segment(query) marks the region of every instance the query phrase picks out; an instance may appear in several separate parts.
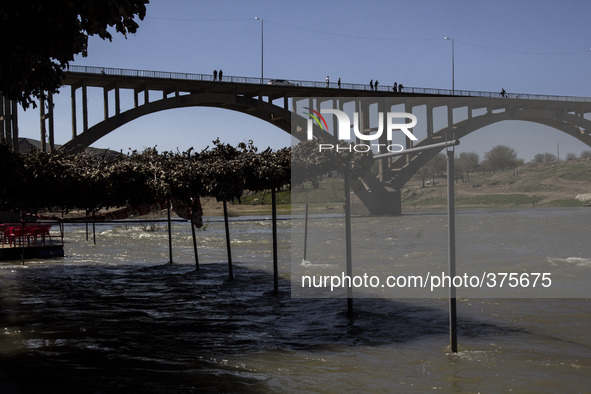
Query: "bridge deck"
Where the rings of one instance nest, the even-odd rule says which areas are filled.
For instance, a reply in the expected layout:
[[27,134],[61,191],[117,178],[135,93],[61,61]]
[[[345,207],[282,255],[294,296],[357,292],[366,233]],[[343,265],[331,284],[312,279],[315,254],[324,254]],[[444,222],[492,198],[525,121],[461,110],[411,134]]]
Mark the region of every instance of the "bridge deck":
[[[147,87],[148,89],[171,93],[178,89],[183,92],[195,93],[200,92],[240,94],[251,97],[261,96],[276,97],[348,97],[415,96],[419,97],[430,96],[477,97],[497,98],[501,97],[501,92],[495,92],[409,87],[404,87],[401,92],[394,92],[392,85],[380,85],[376,88],[371,89],[369,84],[338,83],[334,81],[329,83],[316,81],[286,80],[290,85],[278,85],[271,83],[275,79],[234,76],[228,76],[224,75],[222,81],[214,81],[213,74],[199,74],[126,69],[72,65],[65,73],[63,84],[68,85],[79,86],[83,83],[87,86],[107,88],[116,86],[125,89],[143,90]],[[513,93],[506,93],[504,97],[516,99],[563,101],[572,102],[591,102],[591,98],[583,97]]]

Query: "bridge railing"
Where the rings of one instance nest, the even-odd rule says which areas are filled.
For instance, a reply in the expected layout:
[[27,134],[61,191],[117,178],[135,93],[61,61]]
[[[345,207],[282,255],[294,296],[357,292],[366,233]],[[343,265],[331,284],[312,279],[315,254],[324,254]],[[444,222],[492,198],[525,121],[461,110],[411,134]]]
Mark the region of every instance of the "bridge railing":
[[[546,100],[576,102],[591,102],[590,97],[548,95],[513,93],[504,93],[503,97],[500,92],[476,91],[413,87],[403,87],[399,92],[406,93],[452,96],[497,98],[501,97],[519,99]],[[70,65],[66,71],[82,73],[149,78],[179,80],[208,81],[214,81],[214,74],[200,74],[143,70],[88,66]],[[359,90],[370,90],[386,92],[393,92],[394,87],[390,85],[380,85],[372,87],[368,84],[363,84],[311,81],[285,79],[289,85],[284,87],[295,86],[299,87]],[[248,77],[224,75],[221,82],[252,84],[273,84],[276,79],[270,78]]]

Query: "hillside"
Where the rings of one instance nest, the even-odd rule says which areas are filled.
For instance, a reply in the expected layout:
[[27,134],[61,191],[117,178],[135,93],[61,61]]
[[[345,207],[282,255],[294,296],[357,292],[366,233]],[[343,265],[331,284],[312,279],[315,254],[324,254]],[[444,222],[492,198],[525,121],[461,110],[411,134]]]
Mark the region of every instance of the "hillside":
[[[37,149],[41,149],[41,141],[35,139],[25,138],[19,138],[19,152],[24,154],[35,148]],[[122,153],[108,149],[105,149],[89,147],[85,148],[85,152],[95,156],[104,156],[108,160],[117,156],[122,155]],[[59,149],[61,145],[56,144],[54,148]]]
[[[576,160],[538,164],[526,164],[514,169],[493,173],[471,173],[468,181],[464,173],[464,180],[456,181],[456,205],[460,207],[510,207],[529,206],[533,204],[537,206],[581,206],[591,202],[591,194],[586,201],[581,195],[591,193],[591,159],[577,159]],[[413,177],[407,184],[402,192],[403,204],[404,208],[437,207],[445,207],[447,199],[447,185],[446,178],[437,179],[438,184],[421,187],[423,181],[417,177]]]

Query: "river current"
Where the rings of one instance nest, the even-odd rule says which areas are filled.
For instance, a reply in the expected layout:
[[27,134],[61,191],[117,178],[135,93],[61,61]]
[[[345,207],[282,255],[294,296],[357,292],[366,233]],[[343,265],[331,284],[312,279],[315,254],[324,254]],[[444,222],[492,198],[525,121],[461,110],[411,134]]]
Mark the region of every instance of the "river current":
[[[209,217],[204,231],[197,231],[200,267],[196,272],[190,226],[184,222],[172,224],[173,264],[168,264],[168,235],[164,222],[152,228],[138,224],[96,225],[96,245],[86,239],[85,225],[66,225],[64,259],[0,262],[0,392],[180,392],[389,392],[438,390],[468,392],[586,392],[591,386],[591,292],[576,298],[458,298],[458,353],[449,352],[447,299],[435,298],[355,298],[353,319],[348,319],[346,299],[292,297],[292,259],[290,251],[292,219],[285,217],[278,222],[279,295],[273,295],[271,222],[265,217],[238,217],[230,223],[235,280],[229,281],[223,221],[218,217]],[[545,209],[519,210],[474,210],[457,213],[457,264],[477,271],[502,263],[515,270],[550,267],[575,276],[587,275],[591,269],[591,209]],[[397,247],[393,260],[415,266],[446,259],[446,214],[430,213],[384,219],[394,228],[378,235]],[[353,218],[356,234],[375,234],[375,219]],[[309,240],[310,265],[324,248],[319,237]],[[321,229],[326,234],[337,230]]]

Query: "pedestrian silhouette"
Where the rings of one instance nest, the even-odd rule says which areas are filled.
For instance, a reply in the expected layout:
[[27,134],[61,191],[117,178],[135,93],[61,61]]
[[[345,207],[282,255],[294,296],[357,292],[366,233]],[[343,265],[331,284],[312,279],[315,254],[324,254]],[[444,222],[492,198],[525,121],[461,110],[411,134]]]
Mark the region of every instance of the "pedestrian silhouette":
[[218,80],[217,79],[217,74],[218,74],[217,70],[214,70],[213,73],[214,81]]
[[326,86],[328,89],[330,81],[329,76],[328,75],[326,78]]
[[394,82],[393,89],[394,93],[395,91],[396,93],[398,86],[397,82]]
[[337,85],[338,83],[338,88],[341,88],[341,79],[339,76],[338,80]]
[[399,92],[403,92],[402,91],[404,88],[402,83],[398,85],[398,88]]
[[370,84],[370,90],[373,90],[374,85],[373,84],[373,80],[374,79],[370,80],[369,86]]
[[376,80],[374,86],[375,86],[375,90],[379,89],[378,88],[378,80]]
[[505,97],[506,95],[506,90],[505,92],[504,87],[501,91],[501,97]]
[[219,73],[219,81],[220,81],[222,80],[223,72],[220,68]]

